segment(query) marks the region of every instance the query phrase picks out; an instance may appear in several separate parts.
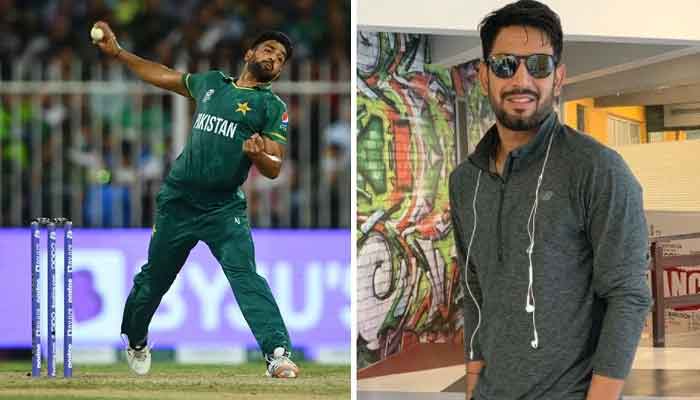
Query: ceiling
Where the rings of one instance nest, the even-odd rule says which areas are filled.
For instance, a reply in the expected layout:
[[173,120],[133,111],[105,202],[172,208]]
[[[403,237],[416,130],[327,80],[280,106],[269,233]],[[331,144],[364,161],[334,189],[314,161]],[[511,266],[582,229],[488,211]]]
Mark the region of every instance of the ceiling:
[[[666,104],[700,101],[700,41],[594,37],[590,36],[569,36],[565,38],[563,60],[567,67],[567,77],[563,91],[563,97],[565,101],[588,97],[593,97],[599,106]],[[431,46],[432,62],[446,66],[451,66],[481,58],[480,40],[474,33],[465,35],[433,35]]]

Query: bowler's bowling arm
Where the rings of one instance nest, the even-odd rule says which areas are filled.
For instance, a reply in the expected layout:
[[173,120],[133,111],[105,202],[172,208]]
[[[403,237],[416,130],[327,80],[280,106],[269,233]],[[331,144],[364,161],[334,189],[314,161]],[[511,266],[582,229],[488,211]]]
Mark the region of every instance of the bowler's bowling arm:
[[114,33],[109,24],[104,21],[96,21],[94,28],[102,30],[104,36],[99,40],[93,40],[93,42],[101,51],[123,63],[130,70],[145,81],[161,88],[178,93],[184,96],[190,97],[189,92],[182,81],[183,72],[173,70],[161,64],[146,60],[132,53],[127,51],[120,46]]
[[131,71],[144,81],[156,86],[179,94],[188,97],[192,97],[183,82],[183,72],[174,70],[164,65],[144,59],[123,49],[117,54],[116,58],[125,65]]

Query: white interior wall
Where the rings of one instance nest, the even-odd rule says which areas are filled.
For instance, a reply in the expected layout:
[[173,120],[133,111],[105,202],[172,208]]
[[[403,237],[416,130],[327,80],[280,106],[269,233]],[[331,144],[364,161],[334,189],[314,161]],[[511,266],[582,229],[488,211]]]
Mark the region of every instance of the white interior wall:
[[[670,2],[660,2],[653,0],[587,0],[583,2],[570,0],[542,0],[560,15],[566,34],[589,38],[606,37],[650,39],[700,40],[700,31],[697,27],[697,19],[700,14],[700,0],[674,0]],[[441,34],[474,34],[479,21],[488,13],[513,1],[509,0],[434,0],[429,2],[414,0],[358,0],[358,21],[360,29]]]
[[[571,66],[563,94],[565,100],[587,97],[599,98],[606,105],[656,104],[662,98],[671,102],[699,102],[697,89],[700,85],[700,32],[697,21],[700,11],[700,0],[676,0],[665,3],[648,0],[589,0],[582,2],[567,0],[543,0],[560,15],[565,33],[565,62]],[[487,13],[513,0],[438,0],[431,2],[427,12],[425,2],[410,0],[358,0],[359,29],[401,32],[429,33],[435,35],[431,40],[432,61],[448,67],[481,57],[480,41],[476,29],[479,22]],[[626,160],[644,188],[644,200],[646,210],[700,212],[700,170],[697,163],[700,141],[688,141],[625,146],[616,148]]]

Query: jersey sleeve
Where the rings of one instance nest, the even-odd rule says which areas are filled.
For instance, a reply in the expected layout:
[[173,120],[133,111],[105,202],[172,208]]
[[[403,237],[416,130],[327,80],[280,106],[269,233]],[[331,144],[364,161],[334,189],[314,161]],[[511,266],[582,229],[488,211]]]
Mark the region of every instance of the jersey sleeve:
[[201,101],[207,90],[213,87],[213,83],[215,79],[221,79],[225,76],[219,71],[210,71],[202,73],[186,73],[182,75],[182,81],[193,99],[198,103]]
[[272,140],[282,144],[287,144],[288,120],[287,106],[283,101],[276,96],[274,96],[267,104],[265,124],[261,133]]

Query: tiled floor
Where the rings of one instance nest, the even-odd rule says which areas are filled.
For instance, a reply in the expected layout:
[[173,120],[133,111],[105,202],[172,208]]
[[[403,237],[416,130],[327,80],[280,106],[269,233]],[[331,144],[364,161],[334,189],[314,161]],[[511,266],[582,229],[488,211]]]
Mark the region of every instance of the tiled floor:
[[696,370],[633,370],[626,381],[624,394],[632,396],[656,396],[660,397],[669,396],[700,396],[700,371]]
[[[661,348],[639,347],[633,365],[633,370],[700,370],[700,352],[700,348]],[[698,373],[698,385],[700,385],[700,371]]]
[[[358,400],[464,400],[464,393],[417,393],[395,392],[358,392]],[[700,397],[659,397],[637,396],[624,396],[624,400],[700,400]]]
[[412,392],[441,392],[452,385],[455,381],[463,377],[465,369],[463,365],[442,368],[438,368],[417,372],[410,372],[358,380],[358,390],[367,391],[392,391],[399,392],[403,391]]
[[[635,358],[632,371],[627,379],[624,392],[626,400],[700,400],[700,348],[680,348],[676,347],[662,348],[640,347]],[[439,368],[417,372],[411,372],[358,380],[358,400],[392,400],[396,399],[417,400],[455,400],[464,398],[464,366],[459,365],[450,367]]]

